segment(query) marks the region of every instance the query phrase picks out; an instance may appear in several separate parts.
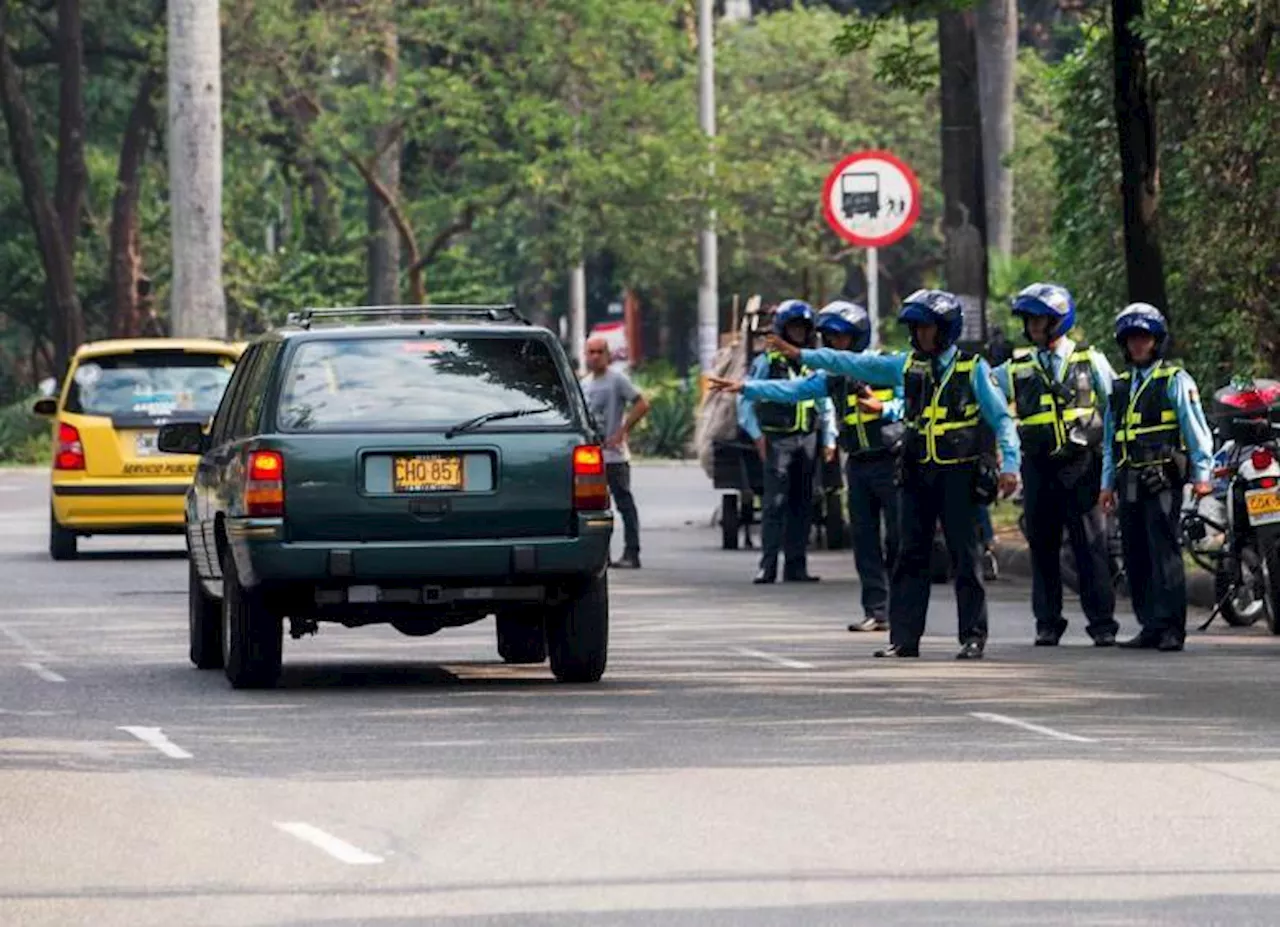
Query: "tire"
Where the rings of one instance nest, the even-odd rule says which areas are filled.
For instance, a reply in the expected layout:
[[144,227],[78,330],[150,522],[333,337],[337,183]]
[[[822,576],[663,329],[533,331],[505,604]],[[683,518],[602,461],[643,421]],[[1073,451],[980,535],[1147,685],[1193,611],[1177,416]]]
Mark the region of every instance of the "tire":
[[77,536],[75,532],[65,528],[57,522],[56,516],[51,507],[50,514],[49,552],[51,558],[55,561],[67,561],[76,559],[78,555]]
[[607,575],[602,575],[591,579],[578,598],[549,617],[546,624],[546,640],[552,673],[561,683],[594,683],[602,677],[607,663],[609,612]]
[[740,513],[739,508],[739,495],[727,493],[722,495],[721,517],[722,537],[722,550],[739,550]]
[[542,664],[547,658],[547,646],[545,626],[540,616],[533,612],[498,615],[496,619],[498,653],[505,663],[516,665]]
[[282,663],[282,620],[268,611],[260,595],[241,586],[230,558],[223,555],[224,592],[222,603],[222,624],[224,668],[228,679],[234,689],[272,688],[278,680]]
[[1227,596],[1233,581],[1231,576],[1220,561],[1218,567],[1214,573],[1214,595],[1215,603],[1222,603],[1219,613],[1227,624],[1233,627],[1246,627],[1254,625],[1261,616],[1259,612],[1251,616],[1243,615],[1237,610],[1233,601]]
[[189,564],[188,606],[189,610],[189,659],[195,667],[202,670],[218,669],[224,666],[222,609],[219,601],[205,592],[194,562]]

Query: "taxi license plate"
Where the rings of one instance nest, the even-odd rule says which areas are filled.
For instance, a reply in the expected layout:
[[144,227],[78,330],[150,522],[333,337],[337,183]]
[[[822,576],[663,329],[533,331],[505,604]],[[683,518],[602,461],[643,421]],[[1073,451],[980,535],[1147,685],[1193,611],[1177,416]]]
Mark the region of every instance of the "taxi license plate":
[[393,490],[397,493],[416,493],[461,490],[463,486],[463,473],[462,458],[457,456],[395,456],[393,467]]
[[135,456],[140,457],[149,457],[158,455],[157,441],[158,432],[143,432],[136,435],[135,442]]
[[1246,506],[1250,525],[1260,525],[1280,522],[1280,492],[1274,489],[1262,489],[1246,491]]

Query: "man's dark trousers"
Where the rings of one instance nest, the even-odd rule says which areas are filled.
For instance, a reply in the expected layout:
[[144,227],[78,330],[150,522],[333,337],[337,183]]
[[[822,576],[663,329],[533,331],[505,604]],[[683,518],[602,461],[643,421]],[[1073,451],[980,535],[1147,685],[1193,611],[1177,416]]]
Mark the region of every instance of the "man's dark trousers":
[[762,553],[760,568],[770,574],[776,573],[779,550],[785,555],[785,576],[799,576],[807,573],[807,549],[813,502],[813,489],[816,463],[817,435],[811,434],[766,436],[766,458],[763,470],[762,531]]
[[[1063,485],[1064,464],[1049,457],[1026,457],[1022,467],[1025,521],[1032,562],[1032,603],[1037,632],[1062,633],[1067,624],[1063,616],[1063,587],[1061,565],[1062,536],[1065,528],[1076,565],[1082,607],[1088,622],[1088,633],[1095,638],[1103,634],[1115,635],[1119,627],[1114,617],[1115,599],[1108,560],[1108,543],[1104,520],[1096,505],[1097,481],[1089,471],[1080,477],[1080,484]],[[1084,461],[1079,468],[1091,471],[1094,461]]]
[[[886,618],[889,593],[888,578],[898,555],[900,544],[900,523],[899,490],[895,483],[895,459],[887,451],[873,456],[848,456],[846,463],[846,477],[848,505],[856,569],[860,580],[862,606],[867,617]],[[882,541],[881,524],[882,517],[885,527]]]
[[1145,637],[1156,639],[1169,629],[1175,631],[1181,639],[1185,639],[1187,610],[1185,567],[1179,542],[1181,486],[1176,486],[1153,495],[1144,495],[1140,489],[1131,495],[1123,492],[1123,475],[1118,475],[1120,495],[1119,513],[1124,559],[1134,610]]
[[634,557],[638,558],[640,551],[638,513],[631,487],[631,468],[628,462],[607,463],[606,470],[607,484],[615,506],[623,521],[624,535],[624,558]]
[[893,570],[889,601],[890,643],[902,648],[916,648],[924,633],[931,588],[930,563],[935,526],[940,519],[954,575],[958,609],[958,636],[961,643],[975,642],[985,643],[988,631],[988,619],[984,589],[979,572],[979,548],[977,526],[977,507],[972,498],[974,469],[970,464],[922,465],[910,469],[900,495],[902,535],[899,556]]

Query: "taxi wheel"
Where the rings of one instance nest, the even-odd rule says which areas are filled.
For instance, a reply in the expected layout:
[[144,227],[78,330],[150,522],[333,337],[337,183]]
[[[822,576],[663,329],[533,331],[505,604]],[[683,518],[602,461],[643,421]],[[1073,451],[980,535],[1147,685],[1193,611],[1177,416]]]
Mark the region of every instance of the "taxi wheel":
[[262,596],[241,586],[230,558],[224,555],[223,571],[224,589],[222,604],[222,646],[225,674],[234,689],[272,688],[278,680],[282,663],[282,620],[268,611]]
[[76,533],[61,526],[51,508],[50,519],[49,552],[52,559],[56,561],[64,561],[76,559],[78,554]]
[[189,563],[189,655],[191,663],[199,670],[223,668],[222,619],[220,602],[205,592],[194,563]]
[[566,683],[590,683],[598,681],[603,675],[607,661],[609,614],[607,576],[602,575],[591,580],[578,598],[549,615],[546,626],[546,635],[552,673],[558,681]]
[[538,664],[547,660],[547,648],[543,621],[536,612],[515,612],[505,615],[499,614],[496,619],[498,653],[507,664]]

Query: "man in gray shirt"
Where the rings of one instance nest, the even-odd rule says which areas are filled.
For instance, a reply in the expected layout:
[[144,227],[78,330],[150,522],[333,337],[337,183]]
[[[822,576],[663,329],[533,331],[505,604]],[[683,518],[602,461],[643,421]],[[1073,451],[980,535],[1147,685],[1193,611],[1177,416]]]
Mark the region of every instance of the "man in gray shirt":
[[629,432],[649,410],[649,403],[625,375],[610,368],[611,352],[607,339],[593,336],[585,345],[587,375],[582,382],[583,394],[597,426],[605,435],[604,457],[609,490],[624,524],[624,550],[622,558],[611,563],[614,568],[640,569],[640,549],[638,514],[631,489],[630,458],[627,442]]

